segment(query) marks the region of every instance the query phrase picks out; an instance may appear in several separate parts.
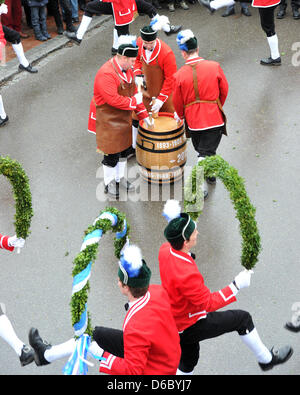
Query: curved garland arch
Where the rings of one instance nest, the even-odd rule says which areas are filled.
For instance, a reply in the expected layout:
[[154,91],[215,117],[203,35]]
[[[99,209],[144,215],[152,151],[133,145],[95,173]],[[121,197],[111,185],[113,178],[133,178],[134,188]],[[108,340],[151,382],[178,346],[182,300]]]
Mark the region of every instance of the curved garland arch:
[[260,237],[255,218],[256,209],[251,203],[245,188],[244,181],[239,175],[237,170],[231,166],[219,155],[206,157],[206,158],[195,165],[192,170],[185,184],[184,191],[184,209],[190,215],[193,220],[197,220],[202,212],[203,200],[203,194],[202,187],[203,179],[209,177],[216,177],[220,179],[229,193],[230,199],[234,207],[239,224],[240,233],[242,238],[242,247],[241,264],[248,270],[252,269],[258,261],[258,256],[261,250],[261,246]]
[[15,202],[16,211],[15,216],[15,223],[14,221],[16,236],[25,239],[29,236],[30,232],[31,219],[33,216],[32,203],[31,190],[30,192],[29,180],[25,172],[21,166],[20,163],[15,160],[13,160],[9,157],[0,157],[0,173],[8,179],[12,185]]

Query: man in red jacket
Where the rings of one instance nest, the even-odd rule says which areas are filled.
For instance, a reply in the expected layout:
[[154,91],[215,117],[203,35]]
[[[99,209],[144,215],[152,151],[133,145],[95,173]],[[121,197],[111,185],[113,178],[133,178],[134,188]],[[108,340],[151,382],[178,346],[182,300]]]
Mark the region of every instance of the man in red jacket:
[[[93,334],[93,340],[89,348],[89,353],[105,358],[100,363],[100,372],[115,375],[175,375],[179,363],[181,354],[178,331],[171,313],[168,295],[161,285],[149,285],[151,275],[151,271],[142,257],[140,249],[136,246],[131,245],[124,248],[119,264],[118,283],[121,293],[129,300],[125,307],[127,311],[122,330],[100,327],[95,327]],[[41,339],[37,329],[31,328],[29,335],[29,340],[36,353],[35,362],[39,365],[45,365],[55,360],[72,354],[74,350],[74,339],[53,347]]]
[[[0,303],[0,337],[4,339],[11,347],[15,351],[19,358],[22,367],[23,366],[27,365],[33,361],[34,357],[34,353],[32,349],[21,341],[16,334],[14,329],[9,319],[6,314],[6,309],[4,303]],[[22,248],[25,243],[24,239],[18,238],[15,236],[11,237],[0,234],[0,248],[12,251],[16,248]]]
[[[262,29],[265,32],[270,50],[271,56],[265,59],[261,59],[260,64],[270,66],[277,66],[281,65],[281,59],[279,50],[278,45],[278,39],[277,35],[275,31],[275,19],[274,17],[275,9],[280,2],[280,0],[243,0],[243,2],[252,3],[252,6],[258,8],[260,17],[260,21]],[[198,0],[201,4],[208,8],[211,14],[216,10],[223,7],[233,5],[240,0]]]
[[[180,32],[177,36],[177,41],[181,54],[185,61],[185,65],[178,70],[174,77],[175,81],[173,95],[173,103],[177,114],[180,119],[185,119],[186,124],[190,133],[193,146],[198,154],[198,161],[202,160],[207,156],[215,155],[221,140],[222,134],[226,134],[226,119],[223,108],[228,92],[228,82],[222,69],[218,62],[206,60],[198,56],[199,51],[198,47],[197,40],[192,31],[188,29]],[[204,181],[204,198],[208,197],[207,185]],[[214,184],[216,178],[208,178],[208,182]]]
[[249,286],[252,271],[245,270],[239,273],[229,285],[217,292],[211,292],[204,282],[203,277],[199,271],[196,263],[191,255],[190,249],[196,246],[198,233],[195,222],[185,213],[179,213],[177,209],[169,208],[175,202],[171,200],[167,202],[164,208],[164,214],[170,222],[163,232],[168,242],[162,245],[159,252],[159,266],[162,285],[169,295],[172,311],[180,336],[180,341],[182,353],[178,374],[192,374],[199,358],[200,342],[230,332],[237,331],[242,341],[254,354],[262,370],[269,370],[275,365],[285,362],[292,354],[291,346],[285,346],[276,350],[272,348],[270,352],[262,342],[255,327],[251,316],[248,312],[241,310],[229,310],[216,312],[221,308],[235,301],[237,293],[242,289]]

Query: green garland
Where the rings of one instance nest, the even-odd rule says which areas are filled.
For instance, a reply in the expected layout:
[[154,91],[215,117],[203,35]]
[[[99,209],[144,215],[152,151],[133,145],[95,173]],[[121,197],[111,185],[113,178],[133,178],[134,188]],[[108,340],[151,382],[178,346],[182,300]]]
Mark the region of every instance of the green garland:
[[20,164],[16,161],[7,156],[8,157],[0,157],[0,173],[9,179],[13,189],[13,193],[16,204],[15,203],[16,209],[15,220],[14,224],[17,237],[22,237],[20,238],[26,239],[30,233],[29,229],[31,224],[31,219],[33,215],[31,191],[30,192],[29,180],[25,172],[22,168]]
[[[85,235],[89,234],[98,229],[102,230],[102,236],[108,231],[112,231],[116,233],[122,231],[126,218],[124,213],[122,213],[113,207],[108,207],[101,211],[100,215],[105,212],[109,212],[116,215],[118,219],[117,223],[114,227],[109,219],[100,219],[93,225],[89,226],[85,232]],[[88,294],[90,289],[89,280],[86,284],[79,292],[73,294],[70,302],[72,319],[72,325],[80,321],[81,316],[85,309],[88,298]],[[99,243],[95,243],[88,246],[76,256],[73,262],[73,269],[72,273],[73,277],[81,272],[88,266],[90,262],[94,263],[98,254],[98,247]],[[114,236],[114,255],[118,260],[120,257],[121,251],[127,241],[129,235],[130,227],[127,223],[127,229],[125,235],[118,239]],[[91,336],[93,329],[92,327],[90,314],[88,311],[88,324],[85,333]]]
[[222,181],[225,187],[229,192],[232,203],[236,212],[236,218],[239,220],[240,232],[242,239],[242,250],[241,263],[245,268],[249,270],[253,268],[258,260],[258,256],[261,250],[260,237],[255,218],[255,214],[256,210],[251,203],[246,191],[243,179],[238,174],[237,170],[231,166],[221,157],[219,155],[207,157],[194,166],[188,178],[184,188],[184,207],[186,212],[190,215],[192,219],[197,220],[202,212],[203,206],[203,196],[201,179],[200,175],[203,174],[204,178],[211,177],[217,177]]

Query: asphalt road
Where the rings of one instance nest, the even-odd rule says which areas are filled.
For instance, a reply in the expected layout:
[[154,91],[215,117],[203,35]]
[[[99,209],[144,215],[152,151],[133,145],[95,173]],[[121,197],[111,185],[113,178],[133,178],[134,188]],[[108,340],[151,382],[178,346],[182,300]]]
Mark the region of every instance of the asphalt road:
[[[20,255],[1,251],[1,277],[0,300],[5,302],[9,316],[19,337],[26,342],[29,327],[36,326],[44,338],[57,345],[73,336],[69,303],[72,289],[72,263],[81,246],[84,231],[106,205],[112,205],[125,212],[131,227],[131,240],[142,248],[145,259],[152,269],[154,283],[160,283],[157,259],[159,246],[164,242],[163,230],[166,223],[161,213],[166,195],[162,199],[156,188],[152,190],[152,201],[148,196],[134,195],[128,201],[113,202],[103,201],[100,158],[95,149],[95,138],[86,131],[94,78],[98,69],[110,56],[113,26],[111,20],[87,34],[81,46],[65,47],[40,60],[37,75],[19,74],[0,88],[10,121],[0,132],[0,153],[19,160],[30,179],[34,213],[30,236]],[[178,10],[169,16],[172,22],[192,29],[198,37],[201,57],[219,61],[229,81],[230,89],[225,109],[227,115],[229,136],[223,138],[218,153],[234,167],[245,180],[247,191],[254,206],[263,247],[250,288],[240,291],[237,302],[230,307],[248,310],[252,315],[261,338],[267,346],[291,344],[295,352],[289,362],[263,374],[251,353],[234,333],[204,342],[201,346],[201,358],[195,371],[200,375],[298,375],[300,367],[300,350],[299,335],[287,332],[283,327],[292,314],[292,303],[300,301],[299,288],[299,228],[300,224],[299,177],[300,160],[298,152],[300,133],[299,96],[300,74],[299,56],[291,46],[299,41],[300,23],[289,16],[276,23],[283,63],[281,67],[267,68],[259,64],[260,57],[270,56],[266,38],[260,27],[257,10],[252,9],[253,17],[222,18],[220,10],[212,16],[197,4],[188,11]],[[199,237],[196,250],[197,262],[209,288],[214,291],[226,286],[242,268],[240,263],[241,243],[237,221],[226,191],[220,181],[210,189],[210,195],[198,223]],[[102,325],[120,328],[124,317],[123,305],[125,301],[117,287],[117,262],[113,255],[112,238],[107,234],[100,242],[99,257],[93,268],[88,308],[92,315],[93,325]],[[13,350],[0,339],[0,375],[60,375],[66,359],[39,368],[32,364],[22,369]],[[0,179],[0,229],[2,233],[13,234],[14,202],[10,186],[5,178]],[[161,37],[174,49],[179,67],[183,64],[174,37],[167,37],[161,32]],[[132,24],[131,33],[137,34],[140,27],[148,23],[148,18],[142,15]],[[196,156],[189,142],[186,174],[196,162]],[[130,160],[129,167],[132,176],[135,172],[135,160]],[[95,366],[89,369],[89,374],[99,374]],[[176,190],[176,197],[182,198],[180,186]]]

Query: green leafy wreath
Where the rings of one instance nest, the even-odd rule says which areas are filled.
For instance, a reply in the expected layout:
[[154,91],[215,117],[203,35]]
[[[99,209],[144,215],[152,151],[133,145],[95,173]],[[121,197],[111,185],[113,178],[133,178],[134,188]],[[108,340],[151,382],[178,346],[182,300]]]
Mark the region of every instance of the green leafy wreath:
[[114,240],[114,255],[119,260],[122,249],[128,240],[130,228],[126,220],[125,214],[112,207],[108,207],[101,211],[99,217],[95,220],[93,225],[89,226],[85,232],[84,240],[80,252],[75,258],[73,262],[73,285],[72,296],[70,304],[71,308],[72,322],[75,332],[75,337],[80,337],[85,333],[91,336],[93,331],[90,314],[87,310],[87,306],[88,294],[90,289],[89,280],[92,265],[96,259],[98,254],[98,245],[102,235],[108,231],[112,231],[116,233]]
[[20,163],[15,160],[13,160],[9,157],[0,157],[0,174],[1,174],[8,178],[12,186],[15,203],[16,211],[15,216],[15,220],[14,224],[17,237],[25,239],[29,236],[30,230],[31,220],[33,216],[32,203],[32,198],[29,184],[29,180],[25,172],[21,166]]
[[244,181],[239,175],[237,170],[226,162],[222,157],[215,155],[206,158],[195,165],[192,170],[185,184],[184,191],[184,209],[190,215],[193,220],[197,220],[202,212],[203,206],[203,194],[202,187],[203,179],[209,177],[217,177],[222,181],[225,187],[229,192],[230,198],[236,212],[236,217],[239,222],[239,227],[242,238],[242,247],[241,264],[248,270],[252,269],[258,261],[258,256],[261,250],[261,246],[260,237],[255,218],[256,209],[251,203],[245,188]]

